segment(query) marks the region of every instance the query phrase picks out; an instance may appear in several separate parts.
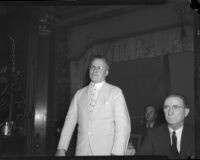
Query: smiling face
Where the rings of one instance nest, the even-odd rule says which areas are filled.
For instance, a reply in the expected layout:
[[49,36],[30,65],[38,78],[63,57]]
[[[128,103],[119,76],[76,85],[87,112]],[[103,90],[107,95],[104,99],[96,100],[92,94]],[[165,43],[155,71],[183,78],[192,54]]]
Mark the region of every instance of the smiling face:
[[105,60],[101,58],[95,58],[91,63],[89,71],[89,75],[92,82],[96,83],[100,83],[100,82],[104,81],[109,72],[108,70],[109,68]]
[[177,96],[171,96],[167,98],[164,103],[164,107],[163,111],[164,109],[165,118],[168,123],[169,127],[171,127],[173,129],[177,129],[181,127],[183,125],[185,117],[187,116],[189,112],[189,108],[185,107],[184,101],[179,97]]

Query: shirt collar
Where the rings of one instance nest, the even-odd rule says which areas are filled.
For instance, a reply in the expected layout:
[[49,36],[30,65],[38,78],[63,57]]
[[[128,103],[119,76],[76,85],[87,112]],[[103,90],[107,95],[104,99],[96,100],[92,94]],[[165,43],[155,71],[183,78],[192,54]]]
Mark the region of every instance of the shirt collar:
[[97,90],[101,89],[101,88],[105,82],[106,81],[101,81],[103,82],[97,83],[92,82],[89,84],[93,85],[94,85],[94,86]]
[[152,122],[146,123],[146,127],[148,128],[148,127],[152,128],[153,127],[155,122],[154,121]]
[[[175,129],[176,135],[181,135],[183,128],[183,126],[178,129],[176,131]],[[174,130],[168,127],[170,131],[171,135]]]

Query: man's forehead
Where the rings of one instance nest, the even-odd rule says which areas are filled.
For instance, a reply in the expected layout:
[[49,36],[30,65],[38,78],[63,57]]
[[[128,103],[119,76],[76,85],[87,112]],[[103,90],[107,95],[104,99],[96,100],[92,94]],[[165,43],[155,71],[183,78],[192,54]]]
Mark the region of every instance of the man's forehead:
[[93,66],[101,66],[102,67],[107,66],[107,65],[104,59],[94,59],[91,64]]
[[148,106],[146,109],[146,111],[150,111],[155,110],[155,107],[152,106]]
[[175,104],[182,105],[183,105],[183,101],[180,97],[172,96],[173,97],[169,97],[165,100],[164,104],[166,105],[167,104],[172,104],[177,105]]
[[96,58],[91,62],[94,63],[104,63],[105,64],[106,63],[104,59]]

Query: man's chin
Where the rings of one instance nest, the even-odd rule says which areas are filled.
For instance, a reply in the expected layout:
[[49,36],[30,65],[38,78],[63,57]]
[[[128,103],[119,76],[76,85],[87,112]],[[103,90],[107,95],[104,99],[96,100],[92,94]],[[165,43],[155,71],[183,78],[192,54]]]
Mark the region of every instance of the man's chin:
[[95,83],[98,81],[94,78],[92,78],[91,81]]
[[92,80],[93,83],[98,83],[100,82],[96,80]]
[[168,121],[167,120],[168,124],[174,126],[172,125],[177,125],[178,122],[174,121]]

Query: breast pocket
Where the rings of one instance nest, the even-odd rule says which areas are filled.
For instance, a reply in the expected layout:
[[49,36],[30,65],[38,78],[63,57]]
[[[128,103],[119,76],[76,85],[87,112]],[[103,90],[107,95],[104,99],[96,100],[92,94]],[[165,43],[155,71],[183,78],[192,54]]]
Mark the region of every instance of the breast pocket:
[[113,105],[110,101],[105,101],[101,106],[100,112],[100,116],[104,118],[113,118],[114,114]]

